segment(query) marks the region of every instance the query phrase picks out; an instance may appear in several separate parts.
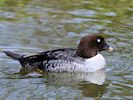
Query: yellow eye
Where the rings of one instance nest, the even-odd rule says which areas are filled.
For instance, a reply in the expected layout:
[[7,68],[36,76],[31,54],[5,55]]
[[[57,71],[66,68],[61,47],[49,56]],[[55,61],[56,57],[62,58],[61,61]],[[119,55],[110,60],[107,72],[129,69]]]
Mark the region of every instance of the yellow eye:
[[97,42],[100,43],[101,41],[101,39],[97,39]]

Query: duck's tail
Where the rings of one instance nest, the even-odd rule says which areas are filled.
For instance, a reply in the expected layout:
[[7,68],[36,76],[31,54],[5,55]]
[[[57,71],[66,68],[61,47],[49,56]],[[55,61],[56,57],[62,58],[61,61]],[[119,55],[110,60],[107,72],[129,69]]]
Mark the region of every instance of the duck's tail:
[[20,62],[23,58],[23,56],[12,52],[10,51],[3,51],[5,54],[15,60],[18,60]]
[[[23,55],[18,54],[10,51],[3,51],[6,55],[15,60],[19,61],[22,67],[23,68],[24,68],[29,71],[31,71],[35,69],[39,66],[40,63],[38,62],[35,61],[37,60],[33,61],[35,60],[31,58],[33,57],[29,58],[31,57],[26,57]],[[31,62],[32,62],[32,63],[31,64]]]

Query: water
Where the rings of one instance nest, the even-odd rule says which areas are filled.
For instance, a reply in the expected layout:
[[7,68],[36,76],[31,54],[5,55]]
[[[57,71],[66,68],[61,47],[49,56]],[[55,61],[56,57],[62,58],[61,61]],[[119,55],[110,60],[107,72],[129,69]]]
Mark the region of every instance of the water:
[[[0,61],[0,100],[91,100],[95,99],[108,100],[117,100],[121,99],[126,100],[132,100],[133,98],[133,58],[132,59],[133,53],[133,13],[133,1],[131,0],[78,0],[0,0]],[[49,73],[42,75],[33,73],[28,75],[23,75],[20,71],[21,67],[18,62],[12,60],[5,56],[1,51],[6,50],[14,51],[20,53],[33,53],[51,49],[67,47],[76,47],[78,43],[80,38],[88,34],[94,34],[96,33],[102,33],[103,36],[105,36],[109,44],[117,49],[113,52],[101,52],[107,60],[107,69],[99,75],[99,74],[68,73],[57,73]]]

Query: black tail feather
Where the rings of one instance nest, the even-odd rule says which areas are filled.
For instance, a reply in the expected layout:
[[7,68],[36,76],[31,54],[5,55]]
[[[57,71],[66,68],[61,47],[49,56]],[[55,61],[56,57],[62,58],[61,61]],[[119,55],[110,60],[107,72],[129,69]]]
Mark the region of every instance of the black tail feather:
[[10,51],[3,51],[5,54],[15,60],[20,60],[18,61],[22,60],[23,56],[12,52]]
[[[31,59],[30,56],[29,57],[24,57],[24,55],[20,55],[10,51],[3,51],[8,56],[11,57],[12,59],[19,61],[22,66],[22,68],[25,68],[30,71],[36,69],[39,66],[40,62],[37,61],[36,59],[34,59],[34,57],[32,58],[32,56],[31,56]],[[36,57],[35,57],[36,58]]]

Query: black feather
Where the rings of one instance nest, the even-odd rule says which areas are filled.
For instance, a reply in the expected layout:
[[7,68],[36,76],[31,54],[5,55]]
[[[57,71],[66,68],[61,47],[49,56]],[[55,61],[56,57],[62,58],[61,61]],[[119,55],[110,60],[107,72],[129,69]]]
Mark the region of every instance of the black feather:
[[5,54],[15,60],[20,60],[24,57],[21,55],[17,54],[10,51],[3,51]]

